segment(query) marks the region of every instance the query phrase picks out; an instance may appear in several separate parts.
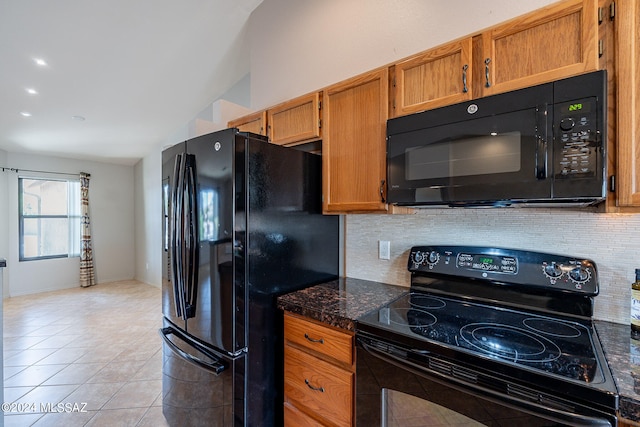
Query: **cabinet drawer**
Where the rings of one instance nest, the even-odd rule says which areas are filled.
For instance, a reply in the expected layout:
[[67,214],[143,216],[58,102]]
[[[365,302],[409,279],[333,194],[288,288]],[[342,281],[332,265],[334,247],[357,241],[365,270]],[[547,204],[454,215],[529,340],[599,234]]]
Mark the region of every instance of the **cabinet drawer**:
[[311,413],[317,414],[320,418],[325,419],[335,426],[350,426],[352,421],[354,374],[285,344],[284,388],[285,402],[291,402],[298,407],[304,407]]
[[352,365],[353,361],[353,336],[348,333],[342,332],[332,329],[292,316],[285,315],[284,330],[285,340],[295,344],[321,353],[340,362]]
[[321,423],[308,416],[289,403],[285,402],[284,407],[284,427],[324,427]]

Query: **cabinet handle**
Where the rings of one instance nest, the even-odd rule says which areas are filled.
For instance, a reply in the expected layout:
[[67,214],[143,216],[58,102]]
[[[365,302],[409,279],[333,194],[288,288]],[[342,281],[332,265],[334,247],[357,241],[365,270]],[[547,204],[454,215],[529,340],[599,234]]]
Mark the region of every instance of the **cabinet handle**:
[[489,88],[491,86],[490,82],[489,71],[489,65],[491,61],[491,58],[486,58],[484,62],[485,64],[485,78],[486,80],[485,87]]
[[310,384],[309,380],[307,379],[305,379],[305,383],[310,389],[315,391],[319,391],[323,393],[325,391],[323,387],[316,387]]
[[324,344],[324,340],[322,338],[318,339],[311,338],[306,332],[304,335],[304,336],[307,340],[311,342],[316,343]]
[[467,83],[467,76],[468,64],[465,64],[462,68],[463,72],[462,73],[463,91],[463,93],[467,93],[468,92]]

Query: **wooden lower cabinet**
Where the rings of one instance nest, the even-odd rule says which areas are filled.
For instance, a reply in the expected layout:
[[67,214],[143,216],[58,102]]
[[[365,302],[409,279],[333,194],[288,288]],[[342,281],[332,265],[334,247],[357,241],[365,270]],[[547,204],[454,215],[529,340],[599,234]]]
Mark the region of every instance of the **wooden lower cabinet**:
[[294,406],[289,403],[284,402],[284,427],[323,427],[323,424],[316,420],[308,416],[304,413],[300,411]]
[[352,333],[336,329],[311,320],[285,313],[284,380],[284,410],[285,426],[324,426],[341,427],[354,425],[355,368]]

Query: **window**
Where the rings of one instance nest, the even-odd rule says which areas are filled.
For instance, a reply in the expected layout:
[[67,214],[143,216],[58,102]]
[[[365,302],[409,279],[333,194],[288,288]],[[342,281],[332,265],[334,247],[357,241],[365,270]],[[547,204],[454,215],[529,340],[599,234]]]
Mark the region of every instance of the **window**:
[[59,180],[19,177],[19,219],[20,261],[79,256],[80,250],[80,180]]

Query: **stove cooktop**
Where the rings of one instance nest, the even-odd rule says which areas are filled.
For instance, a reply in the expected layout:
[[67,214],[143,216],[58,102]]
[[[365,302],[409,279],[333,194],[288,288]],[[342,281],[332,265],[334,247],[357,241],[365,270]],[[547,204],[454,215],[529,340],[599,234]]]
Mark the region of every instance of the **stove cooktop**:
[[437,342],[449,347],[481,357],[586,383],[598,383],[604,380],[594,348],[591,325],[531,313],[415,292],[409,294],[383,308],[360,319],[360,323],[415,339]]
[[618,395],[593,323],[593,299],[598,293],[598,277],[596,264],[588,259],[544,253],[502,248],[440,245],[436,246],[414,246],[409,253],[408,266],[411,276],[411,290],[404,296],[358,319],[356,330],[357,343],[364,351],[373,352],[399,366],[407,366],[430,377],[471,388],[490,389],[492,393],[503,394],[546,405],[550,400],[599,406],[607,411],[618,407]]

